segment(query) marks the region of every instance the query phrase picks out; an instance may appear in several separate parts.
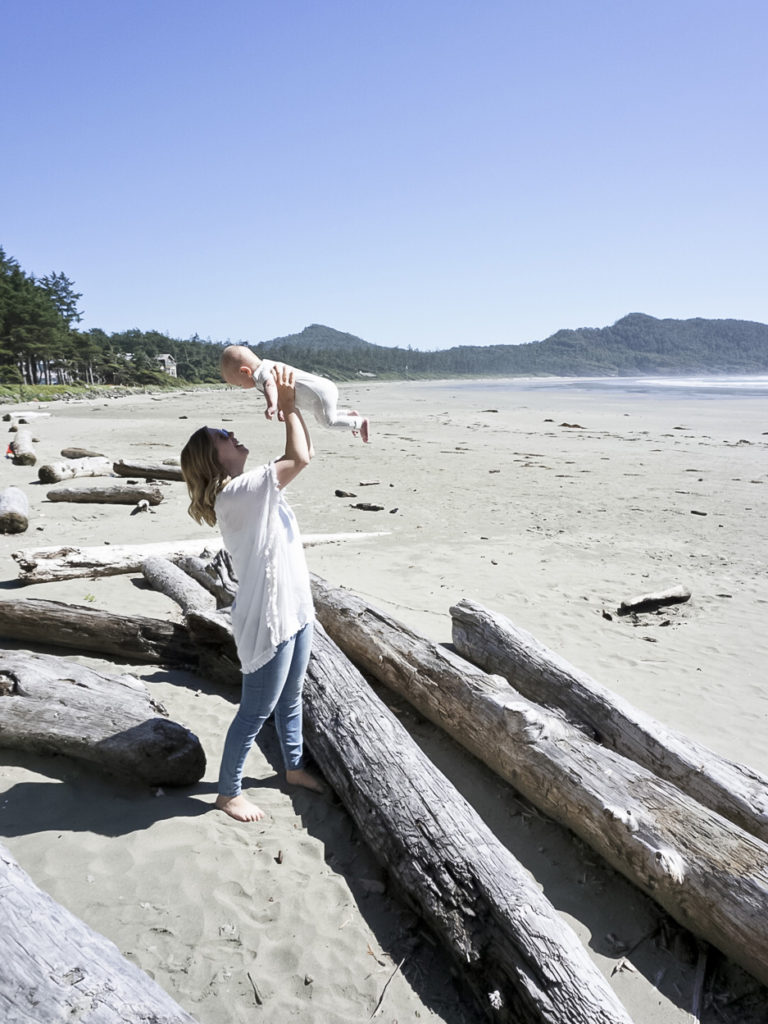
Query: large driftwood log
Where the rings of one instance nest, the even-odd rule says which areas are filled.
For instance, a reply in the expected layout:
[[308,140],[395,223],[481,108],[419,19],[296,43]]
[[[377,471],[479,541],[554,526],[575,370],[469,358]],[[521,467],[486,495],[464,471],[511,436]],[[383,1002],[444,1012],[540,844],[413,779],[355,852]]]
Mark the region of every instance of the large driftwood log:
[[168,719],[166,710],[151,699],[145,685],[131,676],[112,677],[67,660],[25,651],[1,651],[0,656],[0,748],[12,748],[50,755],[65,755],[94,764],[99,770],[155,785],[192,785],[204,775],[205,755],[197,737],[181,725]]
[[568,827],[690,930],[706,939],[762,981],[768,983],[768,846],[644,768],[591,740],[573,726],[522,697],[501,677],[488,675],[351,594],[313,578],[313,590],[319,618],[334,640],[355,663],[403,696],[546,813]]
[[0,534],[14,534],[26,531],[28,527],[29,506],[26,494],[19,488],[10,486],[0,491]]
[[306,734],[313,753],[374,852],[450,950],[493,1021],[521,1024],[599,1024],[630,1019],[603,977],[589,959],[576,936],[541,893],[537,884],[445,777],[438,771],[356,670],[318,626],[304,690]]
[[453,622],[452,640],[459,653],[488,672],[499,673],[527,698],[548,706],[561,709],[573,723],[589,728],[599,741],[641,765],[764,841],[768,843],[768,778],[751,769],[728,760],[682,734],[667,727],[606,688],[537,641],[531,634],[517,627],[508,619],[472,601],[462,600],[450,609]]
[[0,1017],[5,1024],[74,1024],[195,1024],[195,1020],[145,973],[124,958],[113,943],[93,930],[37,887],[7,850],[0,845],[0,933],[3,937],[3,955],[0,970]]
[[115,485],[98,485],[79,488],[66,487],[46,492],[49,501],[60,502],[98,503],[135,505],[139,501],[146,500],[151,505],[158,505],[165,497],[158,487],[143,487],[127,484],[117,484]]
[[34,449],[32,435],[28,430],[21,429],[17,431],[14,438],[10,443],[13,464],[18,465],[33,465],[37,462],[37,457]]
[[214,611],[216,606],[215,598],[184,571],[167,559],[157,556],[151,556],[144,559],[141,567],[143,575],[153,589],[165,594],[181,607],[184,612],[195,611]]
[[12,558],[18,563],[20,579],[26,583],[36,583],[75,578],[104,576],[140,572],[143,559],[155,554],[172,560],[185,554],[200,555],[207,551],[213,553],[221,547],[221,538],[213,535],[209,538],[181,541],[156,542],[139,545],[107,545],[88,547],[57,546],[22,550],[12,553]]
[[216,599],[219,607],[227,607],[233,603],[237,588],[237,580],[229,553],[222,547],[212,559],[186,555],[175,559],[176,564],[189,576],[211,593]]
[[141,616],[123,616],[95,608],[37,599],[0,600],[0,636],[10,640],[97,652],[126,661],[194,666],[196,662],[185,628],[179,624]]
[[123,460],[119,460],[112,463],[112,468],[117,475],[123,477],[142,477],[146,479],[160,479],[176,481],[184,481],[180,466],[163,463],[129,462]]
[[44,483],[55,483],[69,478],[80,477],[112,476],[112,464],[108,459],[100,457],[88,457],[84,458],[64,460],[60,462],[42,465],[38,470],[38,479]]
[[[87,547],[60,546],[29,549],[13,552],[11,557],[19,564],[19,579],[25,583],[37,583],[74,578],[93,577],[135,572],[140,572],[142,560],[151,555],[160,555],[174,561],[188,554],[200,555],[206,552],[214,553],[222,547],[221,537],[212,533],[208,538],[196,540],[161,542],[138,545]],[[366,540],[386,534],[379,532],[367,533],[309,534],[301,536],[304,547],[349,540]]]

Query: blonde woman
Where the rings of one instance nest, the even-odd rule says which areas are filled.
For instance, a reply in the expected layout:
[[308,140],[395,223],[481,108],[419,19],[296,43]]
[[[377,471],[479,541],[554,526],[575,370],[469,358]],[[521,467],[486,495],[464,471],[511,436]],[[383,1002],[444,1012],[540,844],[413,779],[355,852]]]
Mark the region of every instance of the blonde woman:
[[285,430],[285,453],[279,458],[254,470],[244,471],[249,450],[227,429],[202,427],[192,435],[181,453],[181,466],[190,496],[189,514],[197,522],[219,527],[239,580],[237,596],[232,608],[232,625],[243,676],[241,703],[227,733],[221,764],[216,806],[238,821],[260,821],[265,813],[241,793],[244,764],[255,737],[273,711],[288,782],[322,793],[322,783],[303,768],[302,687],[310,652],[314,614],[308,571],[296,519],[282,491],[310,462],[308,431],[295,405],[295,381],[292,369],[276,365],[273,374]]

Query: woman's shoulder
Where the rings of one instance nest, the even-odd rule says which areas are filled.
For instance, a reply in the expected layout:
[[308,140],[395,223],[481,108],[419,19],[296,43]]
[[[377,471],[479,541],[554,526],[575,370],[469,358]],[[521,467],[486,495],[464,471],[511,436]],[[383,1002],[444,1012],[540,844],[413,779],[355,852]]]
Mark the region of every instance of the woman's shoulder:
[[231,478],[219,494],[217,499],[217,503],[223,499],[233,498],[238,495],[251,493],[268,489],[275,484],[274,463],[269,463],[243,473]]

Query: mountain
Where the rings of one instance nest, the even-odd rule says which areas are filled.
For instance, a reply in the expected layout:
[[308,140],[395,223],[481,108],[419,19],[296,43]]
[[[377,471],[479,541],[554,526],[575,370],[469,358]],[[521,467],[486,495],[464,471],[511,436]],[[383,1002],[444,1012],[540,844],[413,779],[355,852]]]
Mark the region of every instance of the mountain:
[[379,346],[319,324],[310,325],[298,334],[277,338],[255,346],[260,355],[283,360],[340,380],[363,373],[387,377],[410,377],[510,375],[611,376],[739,373],[755,374],[768,373],[768,325],[750,321],[694,318],[689,320],[659,319],[640,313],[631,313],[606,328],[563,329],[543,340],[518,345],[462,346],[434,352]]

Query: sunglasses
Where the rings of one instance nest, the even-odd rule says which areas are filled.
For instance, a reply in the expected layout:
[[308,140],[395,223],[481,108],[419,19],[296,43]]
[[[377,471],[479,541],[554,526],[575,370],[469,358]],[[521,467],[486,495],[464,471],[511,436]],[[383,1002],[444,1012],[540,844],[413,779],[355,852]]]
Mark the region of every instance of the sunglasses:
[[221,437],[227,441],[231,436],[230,432],[223,428],[212,428],[206,427],[206,430],[213,434]]

